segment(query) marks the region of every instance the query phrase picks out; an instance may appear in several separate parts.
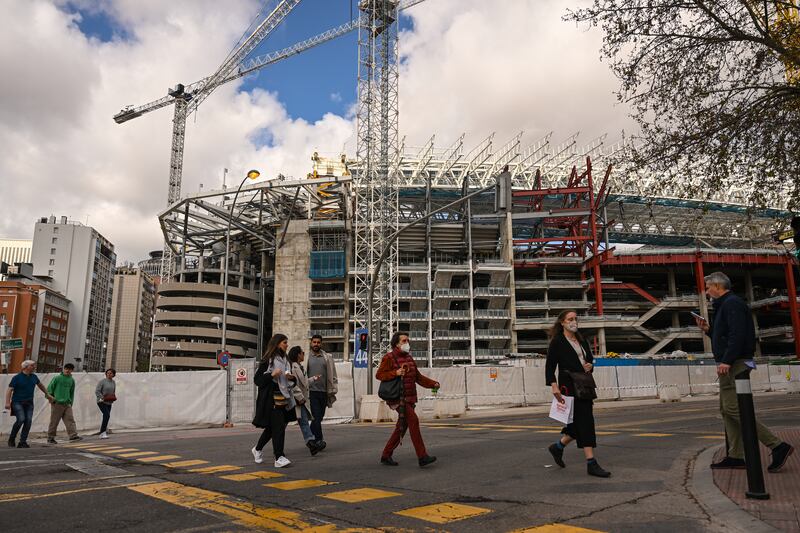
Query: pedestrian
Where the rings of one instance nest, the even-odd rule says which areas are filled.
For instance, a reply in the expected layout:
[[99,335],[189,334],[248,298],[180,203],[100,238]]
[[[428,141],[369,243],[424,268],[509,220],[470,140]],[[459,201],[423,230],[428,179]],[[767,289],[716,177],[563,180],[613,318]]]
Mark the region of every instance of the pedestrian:
[[308,379],[302,364],[305,358],[305,354],[300,346],[293,346],[288,353],[288,359],[291,364],[291,376],[294,380],[293,395],[296,403],[295,412],[296,417],[307,447],[308,447],[312,456],[316,455],[319,451],[315,437],[310,427],[310,422],[313,418],[308,407],[309,389]]
[[52,396],[51,403],[51,414],[47,442],[50,444],[57,444],[55,438],[59,422],[63,419],[70,441],[75,441],[82,440],[77,431],[72,408],[74,402],[75,382],[71,374],[75,366],[71,363],[65,364],[61,373],[53,378],[48,385],[48,393]]
[[116,384],[114,380],[116,373],[115,369],[111,368],[105,371],[105,378],[99,381],[96,387],[95,392],[98,407],[102,414],[102,421],[100,429],[100,439],[108,439],[107,431],[112,405],[116,400]]
[[398,419],[394,430],[386,444],[380,459],[381,464],[389,466],[399,465],[392,457],[394,451],[401,442],[406,430],[410,430],[411,438],[418,460],[419,466],[423,467],[436,461],[436,457],[428,455],[422,437],[419,424],[419,420],[415,412],[415,405],[417,401],[416,385],[431,389],[439,389],[439,383],[421,374],[411,354],[411,350],[408,333],[403,332],[396,332],[392,337],[390,343],[392,350],[384,356],[376,373],[376,378],[381,381],[390,381],[398,377],[402,377],[402,394],[398,402],[387,401],[387,405],[398,412]]
[[[755,367],[753,360],[756,340],[752,312],[744,301],[731,291],[732,285],[728,276],[721,272],[715,272],[705,277],[706,295],[712,300],[713,318],[711,325],[704,319],[695,317],[696,324],[711,338],[713,355],[716,362],[719,385],[720,410],[728,440],[728,448],[726,457],[711,465],[711,469],[745,469],[743,444],[735,380],[735,376]],[[777,472],[784,466],[788,458],[794,452],[794,447],[778,438],[763,424],[756,422],[758,440],[772,450],[772,460],[768,468],[768,472]]]
[[254,382],[258,387],[258,394],[256,402],[256,411],[253,423],[256,427],[264,429],[255,447],[251,449],[255,462],[259,464],[263,462],[263,448],[271,439],[275,460],[274,467],[281,468],[289,466],[292,462],[285,457],[284,449],[285,433],[286,427],[289,421],[295,420],[294,410],[295,402],[287,374],[291,374],[291,367],[287,358],[288,338],[282,334],[275,334],[269,341],[264,355],[254,377]]
[[[545,365],[546,384],[551,386],[552,393],[558,402],[565,403],[562,395],[573,397],[573,422],[566,425],[561,431],[562,437],[548,448],[556,463],[562,468],[566,466],[563,460],[564,448],[574,440],[578,448],[583,449],[587,464],[587,471],[589,475],[606,478],[612,475],[600,466],[594,456],[594,450],[597,446],[592,399],[578,398],[576,394],[575,378],[570,374],[593,373],[593,357],[587,341],[581,334],[578,327],[577,313],[573,310],[565,310],[560,313],[549,333],[550,341]],[[559,374],[556,378],[556,368]]]
[[[11,412],[16,419],[12,427],[8,442],[8,447],[29,448],[27,440],[31,427],[34,409],[34,394],[36,386],[43,392],[48,400],[53,399],[35,373],[36,362],[30,360],[24,360],[21,365],[21,371],[12,378],[7,389],[5,403],[5,409]],[[16,445],[16,437],[21,427],[20,443]]]
[[322,424],[327,408],[331,407],[336,400],[336,396],[338,392],[338,381],[334,358],[321,348],[323,339],[320,335],[313,335],[310,341],[311,354],[307,364],[307,371],[309,383],[309,398],[311,406],[311,412],[313,419],[311,423],[311,429],[315,437],[318,451],[322,451],[327,446],[323,438]]

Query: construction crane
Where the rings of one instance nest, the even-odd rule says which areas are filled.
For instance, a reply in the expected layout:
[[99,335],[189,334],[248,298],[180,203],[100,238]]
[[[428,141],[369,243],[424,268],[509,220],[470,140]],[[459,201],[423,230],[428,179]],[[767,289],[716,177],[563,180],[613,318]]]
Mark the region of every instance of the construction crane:
[[[282,49],[244,61],[247,55],[271,32],[301,0],[283,1],[267,18],[266,18],[243,44],[229,56],[215,74],[188,85],[179,84],[174,88],[169,90],[167,96],[140,106],[127,106],[113,117],[116,123],[121,124],[167,106],[175,105],[169,179],[168,206],[180,199],[186,119],[212,91],[221,85],[241,78],[265,67],[356,30],[364,24],[363,16]],[[167,281],[171,278],[173,265],[173,251],[170,245],[165,243],[161,269],[161,279]],[[397,8],[401,10],[409,8],[425,0],[407,0]]]

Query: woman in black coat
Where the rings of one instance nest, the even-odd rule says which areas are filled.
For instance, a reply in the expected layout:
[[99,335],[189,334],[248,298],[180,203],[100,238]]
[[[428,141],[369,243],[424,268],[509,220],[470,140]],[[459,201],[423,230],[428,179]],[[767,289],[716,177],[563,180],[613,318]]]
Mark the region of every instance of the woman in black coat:
[[[577,313],[571,309],[560,313],[557,320],[550,331],[550,343],[548,349],[546,364],[546,384],[551,386],[553,395],[561,403],[565,403],[562,395],[575,396],[575,386],[569,372],[593,372],[593,358],[589,345],[578,330]],[[588,474],[599,477],[610,477],[610,473],[601,468],[594,457],[594,449],[596,445],[596,438],[592,399],[574,398],[573,409],[573,422],[562,429],[562,437],[548,448],[555,461],[561,468],[565,467],[563,456],[564,448],[573,440],[577,441],[577,447],[582,448],[586,457]],[[556,379],[556,368],[559,372]]]
[[263,463],[263,448],[271,439],[275,460],[275,468],[287,467],[292,463],[285,457],[284,450],[285,432],[288,422],[297,419],[294,415],[295,402],[288,382],[294,379],[291,373],[291,367],[287,357],[288,340],[285,335],[276,334],[270,340],[263,358],[254,376],[254,382],[258,388],[256,411],[252,424],[257,427],[264,429],[255,447],[251,449],[256,463]]

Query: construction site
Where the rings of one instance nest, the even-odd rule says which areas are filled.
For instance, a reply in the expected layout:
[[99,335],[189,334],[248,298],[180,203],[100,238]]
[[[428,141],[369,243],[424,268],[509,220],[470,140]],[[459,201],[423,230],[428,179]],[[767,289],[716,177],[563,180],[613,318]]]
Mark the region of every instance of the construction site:
[[[127,107],[114,117],[119,124],[165,106],[174,105],[168,207],[158,215],[165,239],[151,365],[168,370],[216,368],[220,350],[236,357],[258,357],[271,333],[285,333],[293,344],[305,344],[310,335],[322,335],[324,349],[344,361],[381,358],[394,331],[409,331],[416,360],[428,366],[501,364],[546,353],[548,330],[562,311],[574,309],[598,356],[710,358],[710,340],[696,327],[690,311],[709,317],[703,277],[717,270],[730,276],[735,291],[750,303],[757,331],[759,356],[800,354],[800,335],[794,251],[772,236],[788,228],[791,215],[778,198],[768,210],[748,210],[745,192],[732,185],[717,195],[697,197],[693,182],[653,195],[660,178],[632,172],[625,163],[625,145],[609,142],[605,136],[589,141],[549,134],[531,139],[522,133],[499,141],[492,133],[478,143],[463,136],[439,146],[434,135],[421,146],[408,146],[399,133],[397,23],[400,12],[423,1],[369,0],[359,1],[359,16],[346,24],[266,56],[248,57],[300,1],[284,0],[259,19],[217,72],[195,84],[178,85],[165,97],[140,107]],[[218,86],[352,31],[359,32],[356,152],[336,155],[296,154],[309,159],[308,175],[248,183],[244,176],[240,188],[184,194],[180,190],[186,117]]]

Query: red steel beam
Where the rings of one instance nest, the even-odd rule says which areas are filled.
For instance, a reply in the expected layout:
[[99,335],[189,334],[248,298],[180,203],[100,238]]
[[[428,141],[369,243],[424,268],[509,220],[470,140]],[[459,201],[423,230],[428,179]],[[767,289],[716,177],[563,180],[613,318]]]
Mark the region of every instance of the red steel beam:
[[634,283],[601,283],[603,290],[630,290],[638,294],[647,300],[656,305],[660,304],[660,300],[649,293]]
[[794,338],[795,352],[796,358],[800,360],[800,316],[798,315],[797,290],[794,274],[794,261],[790,256],[786,256],[784,268],[788,295],[788,301]]
[[[786,262],[783,256],[727,253],[701,252],[687,251],[686,255],[677,253],[648,255],[618,255],[607,258],[604,263],[611,266],[691,264],[696,263],[700,257],[704,263],[763,264],[769,264],[782,265]],[[588,267],[598,260],[593,258],[586,263]]]
[[573,241],[581,242],[590,241],[592,237],[586,236],[560,236],[556,237],[545,237],[541,238],[519,239],[513,239],[513,245],[522,244],[545,243],[552,243],[575,242]]
[[534,190],[514,191],[513,196],[514,198],[521,197],[535,197],[553,195],[563,195],[583,193],[587,193],[590,191],[589,187],[559,187],[555,188],[539,189]]

